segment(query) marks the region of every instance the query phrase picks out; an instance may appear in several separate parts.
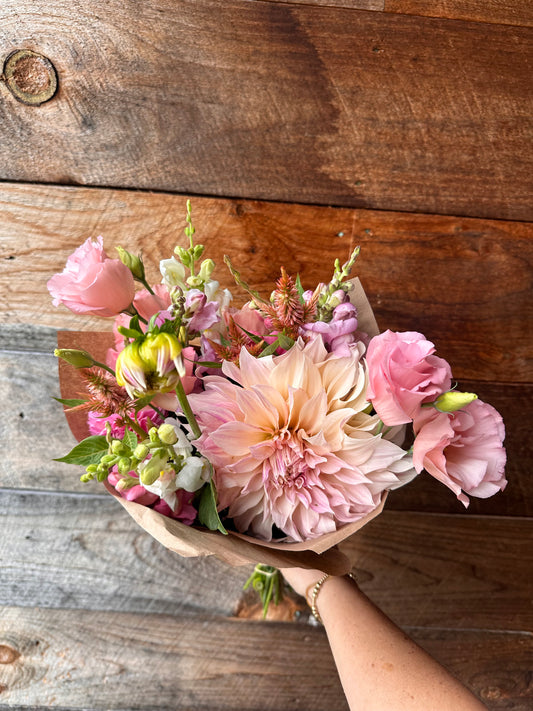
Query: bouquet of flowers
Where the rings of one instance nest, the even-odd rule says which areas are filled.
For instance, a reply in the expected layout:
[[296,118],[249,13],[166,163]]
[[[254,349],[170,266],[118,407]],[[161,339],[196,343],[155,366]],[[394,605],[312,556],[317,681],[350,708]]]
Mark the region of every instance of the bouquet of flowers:
[[[183,555],[216,555],[235,565],[257,560],[268,566],[305,565],[345,573],[350,564],[332,547],[381,511],[386,493],[407,483],[424,470],[448,486],[467,507],[468,495],[487,497],[505,488],[504,426],[498,411],[472,394],[454,390],[450,365],[435,354],[434,345],[418,332],[380,333],[359,283],[350,277],[359,249],[342,266],[337,259],[330,282],[305,291],[299,278],[283,270],[269,298],[264,298],[244,281],[227,256],[225,260],[237,286],[249,296],[242,308],[232,307],[232,294],[214,279],[214,262],[203,258],[204,246],[194,243],[190,206],[188,202],[185,232],[189,245],[176,247],[173,256],[160,262],[161,284],[148,284],[142,259],[117,246],[119,259],[108,258],[101,239],[86,241],[68,260],[64,271],[47,282],[55,306],[63,304],[74,312],[115,319],[112,345],[103,356],[78,348],[59,348],[55,354],[76,368],[85,391],[60,402],[87,418],[89,435],[58,461],[84,465],[83,481],[95,479],[104,483],[137,521],[161,542]],[[268,584],[262,599],[267,605],[276,588]]]

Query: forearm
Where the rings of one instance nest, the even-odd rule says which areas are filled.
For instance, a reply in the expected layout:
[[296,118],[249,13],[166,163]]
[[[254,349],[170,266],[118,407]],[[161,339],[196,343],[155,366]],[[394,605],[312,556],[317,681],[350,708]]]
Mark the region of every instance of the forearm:
[[[390,620],[347,578],[331,577],[324,582],[316,598],[317,608],[327,633],[332,652],[351,711],[482,711],[486,708],[456,679],[417,645]],[[317,571],[300,571],[298,581],[301,593],[318,580]],[[291,583],[291,571],[284,572]]]

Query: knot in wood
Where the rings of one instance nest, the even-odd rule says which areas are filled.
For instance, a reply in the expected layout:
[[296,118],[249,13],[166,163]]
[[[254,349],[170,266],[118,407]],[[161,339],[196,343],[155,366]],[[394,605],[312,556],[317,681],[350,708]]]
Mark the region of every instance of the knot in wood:
[[10,664],[20,657],[20,653],[16,650],[6,645],[0,645],[0,664]]
[[58,83],[56,70],[51,61],[43,55],[37,53],[30,50],[17,50],[9,55],[4,64],[4,76],[7,87],[17,100],[28,105],[38,106],[49,100],[55,95]]

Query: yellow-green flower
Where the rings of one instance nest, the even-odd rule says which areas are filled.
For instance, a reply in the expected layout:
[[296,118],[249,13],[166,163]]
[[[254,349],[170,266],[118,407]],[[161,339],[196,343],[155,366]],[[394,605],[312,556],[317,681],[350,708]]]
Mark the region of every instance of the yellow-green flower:
[[477,395],[473,393],[462,392],[458,391],[449,391],[442,394],[435,400],[434,404],[435,408],[441,412],[446,412],[450,413],[462,409],[473,401],[477,399]]
[[127,345],[118,357],[116,365],[116,379],[118,384],[126,388],[131,397],[152,393],[165,393],[175,389],[180,377],[186,374],[181,356],[182,345],[175,335],[166,333],[148,335]]

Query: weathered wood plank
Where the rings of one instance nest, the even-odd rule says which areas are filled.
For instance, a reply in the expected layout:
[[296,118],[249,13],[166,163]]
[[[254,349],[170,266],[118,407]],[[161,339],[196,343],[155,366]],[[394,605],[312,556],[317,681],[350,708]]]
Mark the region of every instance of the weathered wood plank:
[[362,589],[399,624],[406,626],[522,630],[531,630],[533,619],[531,612],[531,598],[533,594],[533,520],[498,517],[455,516],[386,511],[340,546],[355,562],[355,571]]
[[402,14],[476,22],[484,22],[525,26],[529,27],[533,26],[533,10],[530,0],[502,0],[487,2],[487,0],[433,0],[429,2],[425,0],[270,0],[274,2],[280,2],[288,4],[296,4],[317,5],[358,10],[369,10]]
[[444,18],[517,25],[533,27],[533,8],[529,0],[499,0],[495,1],[479,0],[433,0],[429,3],[424,0],[384,0],[384,11],[389,12]]
[[71,491],[87,493],[102,493],[101,487],[95,481],[83,485],[79,479],[83,472],[82,468],[52,461],[52,459],[64,456],[76,443],[65,420],[62,406],[52,399],[60,396],[56,359],[51,352],[44,354],[18,352],[0,352],[0,399],[2,406],[0,429],[4,450],[0,459],[0,487]]
[[[0,641],[9,662],[0,666],[1,709],[22,706],[96,710],[104,709],[200,710],[205,709],[271,709],[311,709],[334,711],[347,708],[323,629],[300,625],[245,623],[211,617],[195,618],[162,615],[16,608],[2,609]],[[438,630],[432,631],[412,630],[415,640],[442,662],[477,694],[491,711],[506,709],[526,711],[531,697],[530,662],[532,648],[530,635]]]
[[[231,568],[211,559],[184,559],[168,551],[139,528],[112,499],[32,493],[13,493],[0,490],[2,575],[0,581],[0,604],[11,604],[15,594],[18,605],[142,612],[172,613],[207,610],[230,616],[236,610],[249,568]],[[450,516],[386,511],[344,545],[356,567],[362,588],[402,625],[413,626],[507,630],[529,630],[533,617],[530,603],[532,550],[530,544],[533,524],[531,520],[484,517]]]
[[83,609],[163,613],[170,614],[207,610],[229,616],[237,606],[249,568],[231,568],[212,558],[185,559],[167,550],[135,524],[112,497],[61,495],[43,492],[14,493],[0,490],[0,509],[2,513],[0,524],[0,557],[2,573],[0,577],[0,604],[37,605]]
[[454,377],[459,379],[513,381],[531,381],[533,372],[533,346],[530,326],[533,320],[532,280],[533,250],[533,225],[493,221],[484,221],[434,216],[364,211],[355,211],[353,241],[363,248],[356,268],[382,330],[419,330],[436,344],[439,354],[452,364]]
[[531,28],[464,22],[387,13],[274,2],[151,0],[140,5],[133,0],[109,0],[81,7],[74,22],[69,0],[3,0],[0,12],[0,39],[5,55],[23,46],[38,50],[54,62],[60,79],[57,97],[37,108],[20,104],[1,85],[0,122],[11,139],[0,144],[0,178],[6,180],[105,185],[383,209],[532,220],[531,140],[533,136],[530,68],[532,52]]
[[[362,253],[356,266],[382,329],[420,330],[438,345],[439,352],[453,364],[455,377],[461,379],[533,382],[532,349],[528,326],[533,320],[533,300],[531,296],[531,264],[533,260],[533,225],[524,223],[315,207],[311,206],[194,198],[193,210],[198,240],[206,243],[209,255],[219,264],[218,277],[223,285],[232,287],[232,279],[222,263],[222,255],[229,252],[255,287],[268,294],[282,264],[291,271],[300,273],[304,284],[312,286],[318,281],[329,279],[334,258],[348,255],[350,244],[362,244]],[[157,261],[170,255],[175,244],[182,241],[186,198],[172,195],[61,187],[0,185],[0,209],[4,218],[0,223],[0,319],[7,324],[25,323],[74,330],[101,330],[112,326],[108,320],[82,318],[52,306],[45,284],[52,274],[62,269],[69,254],[87,237],[103,234],[110,251],[118,243],[134,251],[143,250],[152,281],[159,281]]]

